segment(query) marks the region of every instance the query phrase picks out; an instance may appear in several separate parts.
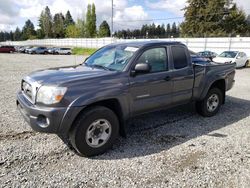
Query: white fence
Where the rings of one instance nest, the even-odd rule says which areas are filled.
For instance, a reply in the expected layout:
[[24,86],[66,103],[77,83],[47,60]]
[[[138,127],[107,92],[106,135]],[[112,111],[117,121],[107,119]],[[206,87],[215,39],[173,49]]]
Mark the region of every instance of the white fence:
[[175,41],[179,41],[187,45],[189,49],[190,49],[196,52],[207,50],[213,51],[219,53],[226,50],[231,50],[242,51],[248,54],[250,58],[250,37],[237,37],[233,38],[184,38],[150,39],[127,39],[105,38],[81,38],[77,39],[73,38],[57,39],[44,39],[38,40],[16,41],[7,41],[0,44],[17,45],[29,45],[34,46],[38,45],[45,46],[78,47],[94,48],[98,48],[111,43],[118,42],[142,41],[149,40],[154,40]]

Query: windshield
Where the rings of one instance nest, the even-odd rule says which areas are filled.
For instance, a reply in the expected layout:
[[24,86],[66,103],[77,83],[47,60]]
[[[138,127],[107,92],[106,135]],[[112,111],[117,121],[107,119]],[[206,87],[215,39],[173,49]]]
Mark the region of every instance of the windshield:
[[223,53],[219,55],[219,57],[230,58],[235,58],[238,52],[232,51],[225,51],[227,52],[223,52]]
[[124,45],[122,46],[108,46],[103,48],[99,50],[91,56],[85,61],[85,64],[88,66],[107,69],[111,70],[122,71],[125,67],[133,55],[138,49],[138,47],[133,47]]

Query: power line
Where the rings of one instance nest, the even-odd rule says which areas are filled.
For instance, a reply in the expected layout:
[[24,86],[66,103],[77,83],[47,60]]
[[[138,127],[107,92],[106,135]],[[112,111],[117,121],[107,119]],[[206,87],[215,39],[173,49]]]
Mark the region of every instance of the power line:
[[[178,19],[186,18],[183,16],[179,16],[181,17],[172,17],[164,18],[148,19],[132,20],[119,20],[114,22],[137,22],[152,21],[160,21],[165,20]],[[202,17],[212,15],[224,15],[229,14],[229,11],[224,11],[220,13],[203,14],[197,15],[192,16],[194,17]]]

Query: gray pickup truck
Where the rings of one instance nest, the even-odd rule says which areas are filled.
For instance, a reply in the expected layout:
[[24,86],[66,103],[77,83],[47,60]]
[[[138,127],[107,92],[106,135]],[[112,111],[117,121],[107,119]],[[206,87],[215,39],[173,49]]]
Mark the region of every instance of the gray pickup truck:
[[221,105],[225,103],[225,93],[234,85],[235,68],[235,64],[218,64],[211,62],[192,62],[192,58],[187,48],[184,44],[177,42],[151,41],[149,42],[140,42],[113,44],[101,48],[87,59],[81,65],[70,67],[62,67],[39,71],[34,72],[24,78],[21,83],[21,89],[18,93],[16,102],[19,109],[23,116],[35,131],[57,134],[76,151],[79,155],[90,156],[101,154],[111,147],[119,135],[126,136],[126,122],[132,117],[142,114],[193,102],[196,103],[197,112],[203,116],[208,117],[215,115],[219,110]]

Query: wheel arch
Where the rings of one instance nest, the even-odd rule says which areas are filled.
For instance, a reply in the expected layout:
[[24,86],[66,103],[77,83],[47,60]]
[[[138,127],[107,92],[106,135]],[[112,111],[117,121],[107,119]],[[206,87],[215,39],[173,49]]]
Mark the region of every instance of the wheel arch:
[[214,81],[210,84],[202,95],[201,100],[205,98],[209,90],[213,88],[217,88],[221,90],[223,95],[222,105],[223,104],[225,103],[225,98],[226,86],[226,82],[224,78],[220,78],[222,79],[218,79]]
[[72,131],[74,123],[77,119],[80,116],[84,113],[91,108],[98,106],[103,106],[110,109],[117,115],[119,122],[119,131],[120,135],[126,137],[125,123],[125,119],[124,114],[122,108],[122,106],[119,100],[115,98],[109,98],[111,99],[106,99],[91,103],[87,105],[78,113],[74,119],[74,120],[70,126],[69,132]]

